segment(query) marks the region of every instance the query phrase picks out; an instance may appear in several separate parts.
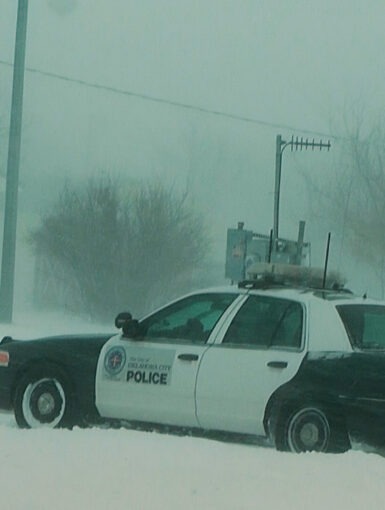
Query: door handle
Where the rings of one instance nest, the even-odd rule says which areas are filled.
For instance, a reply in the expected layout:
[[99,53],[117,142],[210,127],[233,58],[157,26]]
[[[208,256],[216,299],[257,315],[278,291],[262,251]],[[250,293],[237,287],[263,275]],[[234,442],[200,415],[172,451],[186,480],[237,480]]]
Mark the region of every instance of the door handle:
[[284,361],[271,361],[267,363],[267,366],[273,368],[278,368],[282,369],[287,367],[288,366],[288,362]]
[[178,355],[178,359],[185,361],[194,361],[198,360],[199,356],[196,354],[184,353],[186,354],[180,354]]

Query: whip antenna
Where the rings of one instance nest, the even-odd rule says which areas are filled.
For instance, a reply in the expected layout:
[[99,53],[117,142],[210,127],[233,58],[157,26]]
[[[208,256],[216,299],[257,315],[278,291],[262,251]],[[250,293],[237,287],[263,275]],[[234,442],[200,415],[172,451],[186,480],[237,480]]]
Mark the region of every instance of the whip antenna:
[[329,251],[331,234],[330,231],[328,234],[326,251],[325,258],[324,271],[323,280],[323,284],[322,288],[325,289],[326,283],[327,274],[327,270],[329,255]]

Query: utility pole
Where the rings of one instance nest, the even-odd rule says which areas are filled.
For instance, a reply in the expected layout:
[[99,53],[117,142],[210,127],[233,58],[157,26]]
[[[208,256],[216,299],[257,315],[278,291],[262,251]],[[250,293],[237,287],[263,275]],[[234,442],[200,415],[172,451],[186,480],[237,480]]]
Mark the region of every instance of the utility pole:
[[4,219],[0,292],[0,322],[11,322],[13,313],[14,287],[16,240],[17,210],[21,132],[22,117],[24,76],[28,4],[28,0],[18,0],[18,4],[14,60],[12,98],[9,139],[6,184]]
[[310,140],[296,137],[295,140],[293,135],[289,142],[282,140],[282,135],[276,135],[276,152],[275,175],[274,207],[273,230],[273,251],[275,251],[276,240],[279,238],[279,210],[280,192],[281,180],[282,158],[282,154],[286,147],[290,146],[292,151],[296,151],[310,148],[314,151],[315,147],[321,149],[326,147],[329,151],[331,146],[330,140],[326,143],[321,140],[316,143],[314,139]]

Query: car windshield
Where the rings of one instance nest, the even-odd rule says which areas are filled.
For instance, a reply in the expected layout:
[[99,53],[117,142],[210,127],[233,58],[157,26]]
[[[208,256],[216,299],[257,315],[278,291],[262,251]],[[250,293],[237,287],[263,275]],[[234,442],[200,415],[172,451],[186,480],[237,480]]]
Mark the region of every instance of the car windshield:
[[350,340],[353,346],[362,349],[385,350],[385,306],[377,305],[340,305],[336,307],[344,325]]

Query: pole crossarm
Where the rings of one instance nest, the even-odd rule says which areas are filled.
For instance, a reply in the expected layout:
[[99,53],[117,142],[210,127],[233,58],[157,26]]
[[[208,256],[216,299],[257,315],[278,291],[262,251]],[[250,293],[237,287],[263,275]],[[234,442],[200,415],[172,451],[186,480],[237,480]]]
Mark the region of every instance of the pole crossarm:
[[291,151],[296,151],[310,148],[314,151],[315,148],[319,148],[321,150],[324,148],[329,151],[331,147],[331,141],[323,142],[321,138],[318,143],[314,138],[310,140],[307,137],[306,139],[292,136],[291,141],[286,141],[281,139],[281,155],[285,148],[289,146],[291,147]]

